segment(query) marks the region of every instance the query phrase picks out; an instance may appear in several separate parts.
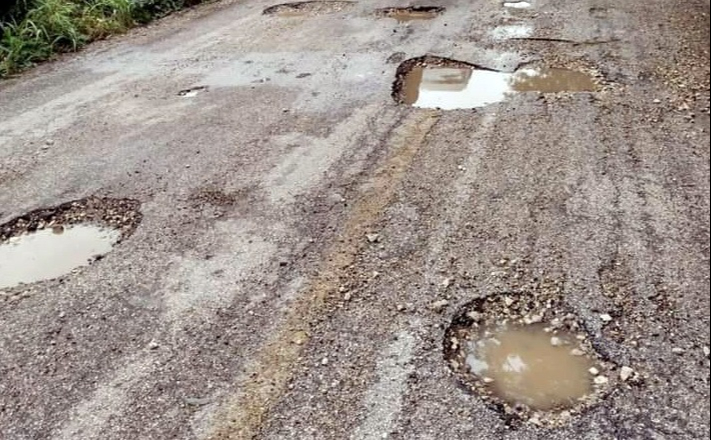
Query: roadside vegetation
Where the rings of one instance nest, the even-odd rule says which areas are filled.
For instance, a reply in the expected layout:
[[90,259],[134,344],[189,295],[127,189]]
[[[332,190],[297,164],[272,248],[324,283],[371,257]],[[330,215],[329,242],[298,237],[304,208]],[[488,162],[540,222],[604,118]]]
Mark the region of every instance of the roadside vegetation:
[[0,0],[0,78],[12,74],[49,58],[55,53],[60,52],[76,51],[89,42],[122,32],[133,26],[145,23],[185,7],[200,3],[204,0]]

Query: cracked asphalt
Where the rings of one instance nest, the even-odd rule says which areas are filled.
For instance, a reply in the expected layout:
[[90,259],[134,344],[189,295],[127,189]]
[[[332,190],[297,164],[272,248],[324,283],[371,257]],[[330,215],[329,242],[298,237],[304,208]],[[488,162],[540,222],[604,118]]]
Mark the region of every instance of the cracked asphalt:
[[[306,14],[262,15],[274,2],[227,0],[198,7],[92,46],[0,83],[0,225],[35,210],[90,197],[136,200],[142,219],[136,229],[101,260],[60,278],[0,291],[0,439],[153,439],[444,440],[691,439],[709,439],[709,0],[625,2],[608,0],[533,0],[530,8],[510,8],[497,1],[438,0],[445,12],[431,20],[402,23],[373,14],[376,9],[406,4],[372,0],[310,8]],[[616,383],[605,399],[555,429],[528,422],[514,425],[459,382],[443,358],[443,335],[461,306],[479,297],[534,292],[545,285],[558,285],[561,300],[583,325],[599,355],[616,368],[632,367],[639,380]],[[523,93],[476,110],[419,109],[398,104],[390,97],[399,62],[429,54],[509,72],[526,62],[596,71],[606,84],[600,92],[567,94]]]

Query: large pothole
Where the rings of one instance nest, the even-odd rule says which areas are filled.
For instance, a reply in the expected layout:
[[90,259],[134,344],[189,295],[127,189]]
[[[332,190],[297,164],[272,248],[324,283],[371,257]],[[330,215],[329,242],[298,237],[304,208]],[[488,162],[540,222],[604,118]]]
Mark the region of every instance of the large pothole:
[[56,207],[37,210],[16,218],[0,226],[0,289],[12,288],[21,285],[57,278],[67,274],[79,267],[86,266],[107,254],[119,242],[133,233],[141,219],[138,201],[126,199],[92,198],[94,197],[66,203]]
[[378,9],[375,13],[378,17],[390,18],[394,19],[401,23],[420,20],[431,20],[442,14],[445,10],[445,8],[440,6],[413,6],[409,7],[391,7]]
[[354,6],[355,2],[349,1],[304,1],[302,2],[294,2],[275,5],[267,8],[263,10],[263,14],[268,15],[273,15],[285,17],[294,16],[314,15],[338,12]]
[[530,65],[511,72],[502,72],[461,61],[430,56],[408,59],[401,63],[397,70],[392,95],[396,102],[422,108],[436,108],[445,110],[477,108],[503,101],[517,93],[530,92],[548,93],[575,92],[595,92],[599,90],[598,79],[593,75],[583,71],[569,69]]
[[473,301],[462,307],[445,333],[443,350],[445,359],[449,367],[467,388],[497,409],[510,422],[529,421],[538,425],[555,426],[566,422],[600,400],[611,389],[616,379],[613,374],[616,367],[597,353],[589,336],[576,317],[562,302],[549,296],[530,294],[512,294],[491,296]]

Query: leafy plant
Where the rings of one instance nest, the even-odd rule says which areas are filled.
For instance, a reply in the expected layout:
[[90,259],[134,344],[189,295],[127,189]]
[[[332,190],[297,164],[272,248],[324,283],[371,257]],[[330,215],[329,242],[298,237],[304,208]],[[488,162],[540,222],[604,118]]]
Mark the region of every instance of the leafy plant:
[[0,15],[0,71],[0,78],[23,69],[37,62],[48,59],[54,52],[75,51],[90,41],[124,31],[138,23],[144,23],[185,7],[200,3],[204,0],[15,0],[11,5],[5,6]]

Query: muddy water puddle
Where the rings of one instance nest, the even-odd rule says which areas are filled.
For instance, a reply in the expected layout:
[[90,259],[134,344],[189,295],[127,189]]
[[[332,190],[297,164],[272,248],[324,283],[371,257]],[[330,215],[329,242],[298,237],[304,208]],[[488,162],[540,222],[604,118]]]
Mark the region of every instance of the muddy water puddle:
[[512,405],[523,404],[535,410],[547,410],[574,405],[577,401],[591,392],[592,382],[589,371],[592,366],[591,360],[585,355],[575,354],[575,337],[560,333],[553,335],[545,331],[543,326],[505,326],[491,330],[483,330],[478,340],[470,341],[467,345],[466,363],[472,373],[483,378],[495,395]]
[[[597,404],[608,395],[616,384],[620,373],[617,366],[601,355],[595,347],[602,342],[588,334],[574,312],[563,299],[562,289],[563,281],[550,279],[523,292],[500,293],[473,300],[463,305],[453,317],[443,339],[443,355],[448,366],[463,386],[500,413],[511,426],[528,421],[540,426],[554,427],[569,423],[574,416]],[[511,273],[518,273],[517,283],[526,277],[523,266],[511,266]],[[530,276],[529,281],[537,278]]]
[[442,14],[446,9],[442,7],[432,6],[418,6],[414,7],[393,7],[380,9],[376,11],[376,15],[386,18],[391,18],[401,23],[420,20],[431,20]]
[[273,15],[281,17],[296,17],[332,13],[344,10],[353,6],[356,2],[348,1],[306,1],[302,2],[296,2],[280,4],[269,7],[263,10],[263,15]]
[[586,73],[562,68],[524,68],[512,73],[501,72],[462,65],[451,66],[445,65],[415,65],[405,72],[402,78],[396,82],[396,88],[400,87],[400,94],[396,93],[395,99],[406,104],[422,108],[457,109],[476,108],[502,101],[516,93],[527,92],[552,93],[565,92],[594,92],[598,88],[593,78]]
[[582,72],[568,69],[558,68],[525,68],[517,71],[512,82],[512,90],[519,92],[531,92],[529,91],[544,93],[571,92],[592,92],[597,90],[597,86],[594,80],[589,74]]
[[120,231],[91,225],[74,225],[69,227],[58,226],[43,229],[10,238],[0,245],[0,288],[8,288],[23,284],[52,279],[66,274],[79,267],[88,265],[98,257],[102,256],[109,252],[119,239],[121,235]]

